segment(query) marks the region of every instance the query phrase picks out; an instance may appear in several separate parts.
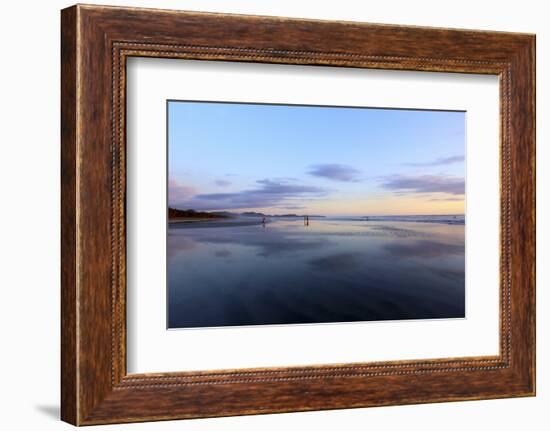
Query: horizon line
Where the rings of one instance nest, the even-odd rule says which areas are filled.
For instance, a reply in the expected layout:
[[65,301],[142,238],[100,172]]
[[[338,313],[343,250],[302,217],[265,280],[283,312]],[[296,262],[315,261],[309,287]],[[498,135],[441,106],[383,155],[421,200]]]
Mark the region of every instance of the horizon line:
[[167,205],[167,209],[171,209],[170,208],[182,211],[191,211],[212,213],[219,212],[224,212],[238,214],[255,212],[267,215],[284,215],[288,214],[311,215],[324,216],[328,217],[333,216],[349,217],[356,216],[392,217],[399,216],[465,216],[465,213],[434,214],[421,214],[417,213],[411,214],[347,214],[322,214],[317,212],[313,214],[303,213],[284,212],[280,214],[270,213],[272,214],[266,214],[260,211],[254,211],[248,210],[244,211],[218,210],[199,210],[191,208],[177,208],[174,206]]

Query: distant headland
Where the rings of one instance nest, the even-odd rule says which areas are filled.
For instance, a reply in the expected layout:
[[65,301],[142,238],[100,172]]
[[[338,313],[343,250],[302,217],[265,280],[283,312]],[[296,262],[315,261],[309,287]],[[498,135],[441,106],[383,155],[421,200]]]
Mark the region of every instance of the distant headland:
[[192,209],[187,209],[183,210],[168,207],[168,217],[170,221],[185,220],[194,220],[213,219],[217,219],[228,218],[228,215],[217,213],[200,211],[196,211]]
[[[204,211],[199,211],[192,209],[179,209],[168,207],[168,217],[170,221],[176,221],[180,220],[184,221],[201,220],[208,220],[232,218],[239,217],[257,217],[261,218],[265,217],[276,218],[303,218],[305,215],[291,213],[287,214],[277,214],[273,215],[250,211],[239,213],[235,212],[221,211],[210,212]],[[321,218],[326,216],[318,215],[310,215],[306,215],[311,218]]]

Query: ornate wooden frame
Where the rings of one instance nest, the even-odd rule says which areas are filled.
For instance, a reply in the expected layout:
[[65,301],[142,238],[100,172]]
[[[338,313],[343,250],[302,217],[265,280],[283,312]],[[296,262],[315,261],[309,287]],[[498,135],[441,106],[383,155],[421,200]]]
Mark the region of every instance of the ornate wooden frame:
[[[62,183],[62,378],[61,419],[76,425],[360,407],[535,395],[535,35],[276,18],[160,10],[78,5],[62,10],[62,96]],[[493,357],[444,358],[432,360],[344,364],[319,366],[127,375],[125,362],[125,66],[127,57],[136,56],[389,69],[493,74],[500,76],[501,136],[501,306],[500,355]]]

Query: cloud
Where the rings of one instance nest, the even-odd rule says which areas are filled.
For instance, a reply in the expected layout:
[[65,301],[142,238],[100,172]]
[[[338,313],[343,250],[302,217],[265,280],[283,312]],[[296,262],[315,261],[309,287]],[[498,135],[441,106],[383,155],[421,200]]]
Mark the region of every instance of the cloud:
[[282,207],[284,209],[293,210],[302,209],[306,207],[303,205],[287,205]]
[[384,177],[381,184],[383,188],[396,191],[401,193],[405,192],[410,193],[445,193],[455,195],[463,195],[465,191],[465,183],[464,178],[439,175],[426,175],[416,176],[394,175],[392,176]]
[[465,161],[464,160],[464,156],[457,155],[459,156],[454,156],[443,158],[439,158],[435,160],[427,162],[415,163],[406,163],[404,164],[408,166],[419,167],[423,167],[438,166],[451,164],[461,162]]
[[231,182],[227,180],[221,179],[219,179],[215,181],[215,184],[219,186],[224,187],[231,185]]
[[430,199],[430,201],[439,202],[459,201],[464,201],[464,197],[447,197],[443,198],[434,198]]
[[347,165],[337,164],[319,164],[315,165],[312,165],[308,174],[315,176],[321,177],[336,181],[349,182],[356,182],[360,180],[358,177],[360,171],[352,167]]
[[193,187],[182,184],[176,180],[172,179],[169,179],[168,188],[169,202],[176,202],[185,200],[189,198],[194,195],[196,191]]
[[287,179],[263,179],[256,181],[257,188],[228,193],[217,193],[197,194],[188,199],[176,202],[177,206],[199,210],[224,210],[248,208],[261,208],[277,206],[288,207],[302,202],[307,199],[313,199],[324,196],[330,191],[328,189],[300,184],[295,181]]

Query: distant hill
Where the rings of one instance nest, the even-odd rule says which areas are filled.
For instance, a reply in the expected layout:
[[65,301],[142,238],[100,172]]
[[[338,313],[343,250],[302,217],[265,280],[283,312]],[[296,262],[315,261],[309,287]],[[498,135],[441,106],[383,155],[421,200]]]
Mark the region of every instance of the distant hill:
[[[274,218],[281,217],[292,218],[290,217],[299,218],[303,217],[306,215],[293,214],[295,213],[287,214],[280,214],[270,215],[258,212],[244,212],[240,214],[241,216],[252,217],[270,217]],[[326,216],[316,215],[307,215],[311,218],[317,218],[324,217]]]
[[294,214],[283,214],[279,215],[273,215],[269,217],[284,217],[288,218],[295,217],[301,218],[306,216],[306,215],[310,218],[323,218],[326,216],[318,215],[312,215],[306,214],[302,215]]
[[209,214],[211,214],[224,217],[234,217],[238,216],[238,214],[227,211],[214,211]]
[[253,212],[249,211],[251,212],[245,212],[241,213],[242,216],[253,217],[267,217],[267,215],[262,213],[257,212]]
[[168,208],[168,215],[169,219],[189,218],[202,219],[211,219],[226,218],[229,216],[221,213],[213,213],[200,211],[196,211],[192,209],[183,210],[172,208]]
[[[306,216],[292,213],[290,214],[281,214],[271,215],[258,212],[250,211],[239,213],[235,213],[227,211],[214,211],[210,212],[202,211],[198,211],[191,209],[186,209],[184,210],[172,208],[168,208],[168,215],[169,219],[182,219],[186,218],[201,219],[212,219],[238,217],[240,216],[245,217],[269,217],[276,218],[280,217],[293,218],[301,218]],[[307,215],[311,218],[325,217],[318,215]]]

